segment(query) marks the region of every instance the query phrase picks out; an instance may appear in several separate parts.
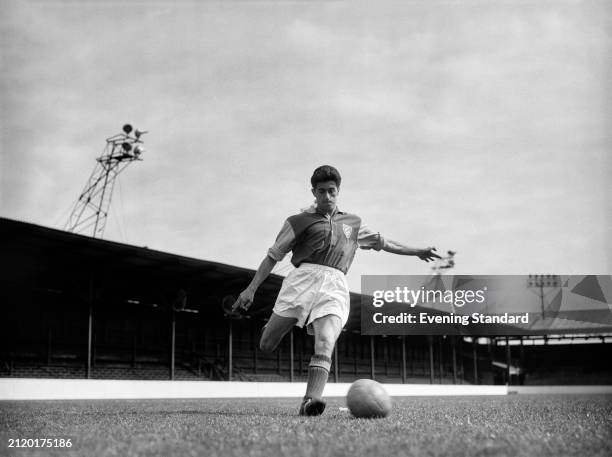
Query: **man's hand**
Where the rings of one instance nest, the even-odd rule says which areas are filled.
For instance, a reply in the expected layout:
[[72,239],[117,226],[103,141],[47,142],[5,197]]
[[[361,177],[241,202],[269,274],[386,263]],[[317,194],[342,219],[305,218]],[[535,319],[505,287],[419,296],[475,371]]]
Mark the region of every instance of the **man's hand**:
[[442,259],[439,255],[435,253],[436,249],[435,247],[428,247],[428,248],[421,250],[422,251],[416,255],[421,259],[427,262],[437,259]]
[[255,292],[249,288],[247,288],[241,293],[236,301],[232,307],[232,312],[239,310],[247,311],[253,303],[254,297]]

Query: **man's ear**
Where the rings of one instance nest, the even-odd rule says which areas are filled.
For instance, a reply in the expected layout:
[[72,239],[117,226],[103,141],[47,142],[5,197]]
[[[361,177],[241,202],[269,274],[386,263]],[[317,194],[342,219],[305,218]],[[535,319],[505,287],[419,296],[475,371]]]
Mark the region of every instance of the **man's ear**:
[[316,192],[314,188],[312,188],[311,191],[313,196],[316,198]]

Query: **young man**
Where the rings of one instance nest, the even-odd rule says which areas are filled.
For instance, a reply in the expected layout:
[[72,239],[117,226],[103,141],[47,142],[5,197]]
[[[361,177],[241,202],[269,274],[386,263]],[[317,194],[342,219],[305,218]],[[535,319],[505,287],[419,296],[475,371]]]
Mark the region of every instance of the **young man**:
[[311,178],[312,192],[315,198],[315,205],[286,220],[273,245],[262,262],[249,286],[242,292],[233,306],[234,310],[247,310],[252,304],[256,290],[270,273],[275,265],[289,252],[293,253],[291,261],[296,268],[284,280],[271,316],[262,333],[260,347],[263,352],[273,352],[282,339],[293,326],[303,327],[306,323],[308,332],[315,338],[314,354],[310,360],[306,392],[299,411],[300,415],[312,416],[319,415],[325,410],[325,404],[321,398],[329,373],[334,345],[348,318],[350,307],[350,296],[345,276],[352,262],[357,248],[381,250],[396,254],[416,256],[425,261],[441,258],[433,252],[435,248],[417,249],[409,248],[398,242],[384,238],[364,225],[358,216],[340,211],[337,207],[337,198],[340,190],[341,178],[338,170],[330,166],[321,166],[315,170]]

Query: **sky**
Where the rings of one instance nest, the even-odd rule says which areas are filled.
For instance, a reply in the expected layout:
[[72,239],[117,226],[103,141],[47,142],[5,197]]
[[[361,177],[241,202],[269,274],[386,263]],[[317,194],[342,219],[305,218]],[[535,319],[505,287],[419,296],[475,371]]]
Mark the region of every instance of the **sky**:
[[[419,1],[397,2],[285,1],[172,2],[162,1],[0,1],[0,106],[0,216],[62,229],[108,138],[119,132],[125,122],[146,131],[144,161],[131,164],[118,178],[104,239],[256,269],[287,217],[313,202],[309,180],[313,170],[324,163],[337,167],[343,176],[339,208],[357,214],[382,235],[413,247],[436,246],[440,252],[456,250],[456,274],[612,274],[612,3],[604,1]],[[348,276],[351,290],[360,291],[360,275],[428,274],[431,266],[417,259],[381,252],[359,251]],[[278,271],[288,271],[287,259]]]

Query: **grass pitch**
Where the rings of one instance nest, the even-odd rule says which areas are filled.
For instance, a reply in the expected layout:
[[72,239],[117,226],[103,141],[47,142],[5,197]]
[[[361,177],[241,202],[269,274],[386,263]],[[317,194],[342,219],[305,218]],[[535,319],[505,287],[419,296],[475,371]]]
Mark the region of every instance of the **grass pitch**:
[[[297,415],[299,399],[241,399],[42,401],[0,402],[0,455],[159,456],[367,456],[605,456],[612,455],[612,396],[515,395],[500,397],[413,397],[395,398],[392,414],[386,419],[355,419],[340,408],[345,406],[342,398],[329,399],[325,415],[315,418],[304,418]],[[8,449],[8,438],[38,438],[72,438],[73,446],[69,449]]]

